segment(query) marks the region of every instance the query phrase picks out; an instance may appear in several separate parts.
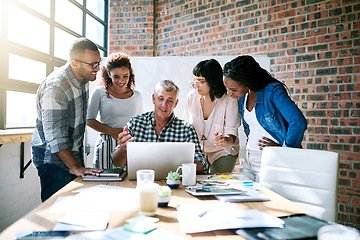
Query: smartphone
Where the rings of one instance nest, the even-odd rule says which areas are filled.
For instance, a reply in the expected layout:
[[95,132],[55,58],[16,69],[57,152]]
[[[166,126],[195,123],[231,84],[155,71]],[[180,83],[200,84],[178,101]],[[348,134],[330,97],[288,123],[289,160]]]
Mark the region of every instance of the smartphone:
[[41,239],[60,239],[64,238],[68,236],[70,232],[68,231],[36,231],[30,232],[32,231],[28,231],[24,232],[20,232],[16,237],[17,240],[22,240]]

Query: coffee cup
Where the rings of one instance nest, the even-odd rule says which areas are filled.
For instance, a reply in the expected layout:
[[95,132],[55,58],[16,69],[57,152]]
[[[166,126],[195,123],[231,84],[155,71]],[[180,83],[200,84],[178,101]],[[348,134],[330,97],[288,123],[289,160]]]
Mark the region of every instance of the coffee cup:
[[194,163],[183,163],[182,165],[177,168],[176,172],[178,172],[181,168],[182,170],[182,176],[181,174],[182,180],[182,185],[187,186],[196,185],[196,164]]
[[155,183],[147,182],[149,183],[143,183],[137,186],[136,188],[138,192],[139,201],[138,203],[139,211],[140,215],[150,216],[154,216],[158,205],[158,198],[159,184]]
[[146,183],[154,183],[155,175],[155,171],[150,169],[141,169],[136,171],[137,179],[137,185],[143,184]]

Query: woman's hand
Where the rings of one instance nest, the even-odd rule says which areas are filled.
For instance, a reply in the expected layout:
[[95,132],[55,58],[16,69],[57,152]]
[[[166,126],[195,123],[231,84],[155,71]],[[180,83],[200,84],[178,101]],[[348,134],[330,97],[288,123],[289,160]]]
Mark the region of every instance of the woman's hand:
[[113,130],[112,130],[110,135],[116,140],[118,139],[118,135],[123,131],[123,128],[113,128]]
[[260,150],[263,150],[264,147],[269,146],[280,146],[281,148],[281,145],[266,137],[262,137],[262,139],[259,139],[258,142],[259,142],[258,145]]
[[231,135],[225,136],[223,136],[223,134],[216,132],[214,134],[214,145],[217,147],[227,147],[233,144],[236,140],[236,136]]

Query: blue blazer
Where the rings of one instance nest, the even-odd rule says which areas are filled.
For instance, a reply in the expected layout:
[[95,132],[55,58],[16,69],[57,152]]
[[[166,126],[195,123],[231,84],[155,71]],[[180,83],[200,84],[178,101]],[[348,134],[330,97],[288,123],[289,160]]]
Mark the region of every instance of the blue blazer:
[[[274,82],[269,84],[264,88],[256,92],[256,102],[255,106],[256,110],[256,117],[260,125],[275,139],[284,146],[297,148],[301,148],[301,144],[304,132],[307,128],[307,122],[302,113],[293,101],[291,100],[282,84],[278,82]],[[250,132],[249,126],[244,119],[244,107],[245,95],[239,99],[239,112],[243,123],[245,134],[248,136]]]

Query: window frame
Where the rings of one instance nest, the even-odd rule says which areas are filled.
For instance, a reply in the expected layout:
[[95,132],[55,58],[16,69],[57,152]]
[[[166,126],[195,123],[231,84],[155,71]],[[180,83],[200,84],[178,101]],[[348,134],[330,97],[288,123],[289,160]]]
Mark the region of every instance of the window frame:
[[[40,84],[17,80],[9,78],[9,54],[13,54],[38,61],[46,64],[46,76],[50,74],[56,67],[60,67],[65,64],[67,60],[59,58],[54,56],[55,38],[55,28],[58,28],[76,37],[86,37],[86,19],[87,15],[91,16],[99,23],[104,26],[103,47],[95,43],[99,49],[104,53],[104,57],[106,57],[108,53],[108,0],[104,0],[104,21],[86,8],[87,1],[94,1],[92,0],[82,0],[82,4],[75,0],[67,0],[81,9],[83,22],[81,35],[71,30],[55,21],[55,0],[50,0],[50,18],[23,4],[16,0],[2,0],[0,3],[2,19],[0,21],[0,59],[2,59],[0,66],[0,130],[13,129],[15,128],[6,128],[6,94],[7,90],[35,94]],[[7,30],[8,28],[8,15],[7,11],[9,4],[13,5],[37,17],[46,22],[50,25],[50,35],[49,42],[50,49],[48,54],[8,40]],[[27,127],[15,127],[16,129],[21,128],[29,128]]]

